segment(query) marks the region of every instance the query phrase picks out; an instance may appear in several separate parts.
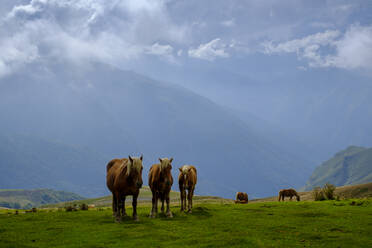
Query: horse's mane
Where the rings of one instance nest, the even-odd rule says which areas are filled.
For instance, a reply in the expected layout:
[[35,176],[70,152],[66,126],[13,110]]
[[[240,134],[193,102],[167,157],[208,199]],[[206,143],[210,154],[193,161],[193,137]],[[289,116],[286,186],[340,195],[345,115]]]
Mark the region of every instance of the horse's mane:
[[186,165],[182,166],[182,173],[184,174],[188,174],[191,168],[191,166],[189,165]]
[[159,165],[160,171],[162,171],[171,163],[170,160],[171,159],[165,158],[160,159],[162,160]]
[[[139,158],[132,158],[132,163],[128,158],[127,161],[127,175],[129,176],[131,171],[133,170],[137,170],[140,174],[140,171],[142,167],[142,160]],[[123,164],[124,166],[124,163]]]

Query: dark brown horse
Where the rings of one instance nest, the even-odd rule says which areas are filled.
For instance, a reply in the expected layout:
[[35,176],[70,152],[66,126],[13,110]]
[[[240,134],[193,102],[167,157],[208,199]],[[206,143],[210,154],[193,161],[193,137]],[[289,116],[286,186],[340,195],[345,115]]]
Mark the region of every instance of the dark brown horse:
[[180,168],[179,169],[180,173],[178,179],[180,192],[181,200],[181,211],[185,211],[186,209],[186,191],[188,191],[187,195],[188,205],[188,212],[192,212],[192,199],[194,192],[195,186],[197,182],[197,172],[195,167],[191,165],[184,165]]
[[161,200],[162,204],[161,210],[164,214],[164,202],[165,200],[167,205],[166,214],[167,217],[172,218],[173,216],[170,210],[169,204],[170,202],[169,196],[170,192],[173,182],[173,178],[171,173],[172,165],[173,158],[170,159],[166,158],[160,159],[159,157],[160,164],[155,164],[151,166],[149,173],[149,186],[152,192],[152,209],[149,218],[155,218],[157,214],[158,210],[157,205],[158,207],[158,200]]
[[125,207],[125,199],[127,195],[133,195],[132,207],[133,205],[133,219],[138,220],[137,212],[136,208],[139,191],[143,183],[142,178],[142,172],[143,168],[142,163],[143,158],[142,154],[140,158],[131,157],[120,159],[114,159],[110,161],[107,165],[107,186],[112,193],[113,197],[112,205],[113,213],[116,218],[116,221],[120,222],[123,216],[126,216]]
[[286,197],[290,197],[290,200],[292,200],[292,197],[295,196],[298,202],[299,200],[300,202],[300,197],[296,191],[297,190],[291,189],[283,189],[279,191],[278,201],[284,201],[285,196]]
[[236,194],[236,198],[235,203],[239,203],[244,204],[248,203],[248,194],[244,192],[237,192]]

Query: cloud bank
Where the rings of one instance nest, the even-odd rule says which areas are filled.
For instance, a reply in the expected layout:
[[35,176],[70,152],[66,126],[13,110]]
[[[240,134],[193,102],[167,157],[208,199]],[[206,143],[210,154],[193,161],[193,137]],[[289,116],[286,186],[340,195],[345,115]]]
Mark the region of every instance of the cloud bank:
[[275,44],[273,41],[262,43],[265,55],[266,54],[296,53],[298,58],[298,59],[306,61],[310,67],[333,67],[347,69],[372,69],[372,26],[351,25],[344,34],[337,30],[327,30],[324,32],[311,35],[301,38]]
[[304,66],[304,62],[310,67],[324,68],[333,67],[351,70],[371,69],[371,22],[368,18],[372,6],[362,0],[357,0],[352,3],[345,1],[315,1],[311,6],[305,1],[284,0],[279,3],[273,0],[265,1],[254,0],[250,1],[216,0],[213,5],[204,1],[191,0],[187,1],[165,0],[2,0],[0,6],[0,63],[0,76],[9,74],[26,64],[43,59],[67,59],[74,62],[90,60],[111,64],[124,68],[130,68],[131,62],[137,66],[153,59],[158,59],[171,65],[180,65],[199,60],[209,63],[216,63],[243,57],[254,60],[256,56],[278,54],[296,54],[299,61],[297,67]]

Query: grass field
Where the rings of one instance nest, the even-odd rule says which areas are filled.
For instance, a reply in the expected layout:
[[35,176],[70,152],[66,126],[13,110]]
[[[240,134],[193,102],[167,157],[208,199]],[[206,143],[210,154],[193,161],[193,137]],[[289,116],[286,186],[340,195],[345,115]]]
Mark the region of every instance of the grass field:
[[[34,213],[20,214],[16,215],[13,210],[0,210],[0,247],[171,247],[320,247],[372,247],[372,200],[362,199],[352,200],[313,202],[265,202],[240,205],[221,203],[199,203],[194,206],[194,211],[190,214],[180,213],[177,205],[171,208],[174,214],[174,219],[168,219],[162,216],[156,219],[150,219],[146,216],[150,213],[150,206],[142,206],[138,208],[140,221],[135,223],[129,216],[121,223],[114,223],[110,208],[98,208],[87,211],[67,212],[47,209]],[[131,214],[130,208],[127,214]]]

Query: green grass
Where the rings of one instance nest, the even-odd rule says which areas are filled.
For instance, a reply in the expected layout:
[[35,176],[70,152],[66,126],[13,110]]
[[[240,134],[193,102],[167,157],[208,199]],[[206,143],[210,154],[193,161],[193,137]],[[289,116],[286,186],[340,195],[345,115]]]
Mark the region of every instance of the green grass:
[[[174,219],[166,219],[163,215],[156,219],[149,219],[147,216],[151,208],[143,206],[138,209],[140,221],[135,223],[129,216],[121,223],[114,223],[111,210],[107,208],[73,212],[43,210],[39,212],[15,215],[13,210],[2,210],[0,216],[0,247],[170,247],[315,247],[372,247],[372,200],[360,200],[353,200],[316,202],[283,202],[253,203],[245,205],[236,204],[196,204],[192,214],[179,213],[179,207],[171,207],[174,214]],[[131,208],[127,213],[131,214]]]

